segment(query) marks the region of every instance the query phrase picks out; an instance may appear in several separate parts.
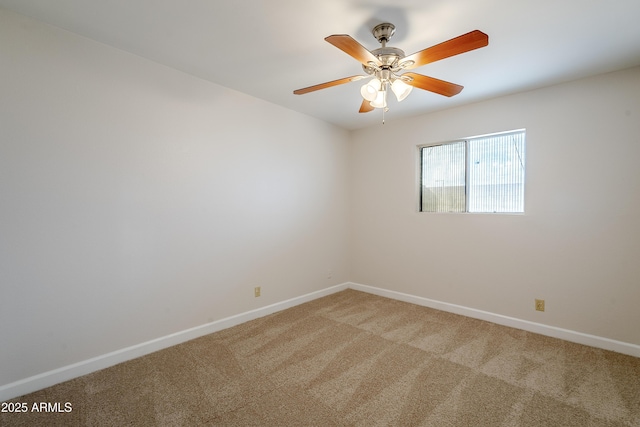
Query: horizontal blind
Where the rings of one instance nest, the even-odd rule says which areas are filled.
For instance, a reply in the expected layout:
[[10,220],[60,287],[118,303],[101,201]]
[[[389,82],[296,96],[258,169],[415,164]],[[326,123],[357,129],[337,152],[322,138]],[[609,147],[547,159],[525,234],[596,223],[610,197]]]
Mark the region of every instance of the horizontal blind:
[[523,130],[515,133],[493,135],[485,137],[475,138],[468,141],[468,211],[477,213],[486,212],[492,212],[511,213],[524,212],[525,148],[525,134]]
[[421,211],[426,212],[465,212],[465,141],[434,146],[424,147],[421,150],[422,183],[421,188]]

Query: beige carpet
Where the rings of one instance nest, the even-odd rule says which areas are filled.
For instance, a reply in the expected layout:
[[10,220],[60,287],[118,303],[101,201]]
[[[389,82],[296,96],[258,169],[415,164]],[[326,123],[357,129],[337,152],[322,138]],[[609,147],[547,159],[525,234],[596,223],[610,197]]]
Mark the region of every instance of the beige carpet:
[[0,425],[96,425],[123,425],[320,426],[344,425],[377,426],[640,426],[640,359],[592,348],[352,290],[341,292],[13,400],[12,402],[71,402],[72,413],[53,413],[0,414]]

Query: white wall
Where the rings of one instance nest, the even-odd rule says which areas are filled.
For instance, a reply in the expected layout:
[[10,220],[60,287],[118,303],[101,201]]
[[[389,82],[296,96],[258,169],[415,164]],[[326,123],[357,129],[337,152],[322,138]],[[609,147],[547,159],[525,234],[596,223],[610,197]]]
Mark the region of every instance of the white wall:
[[[348,281],[348,195],[346,189],[349,133],[319,121],[0,9],[0,386],[182,330]],[[262,296],[254,299],[253,286],[262,286]]]
[[[0,9],[0,282],[0,386],[222,318],[350,281],[640,345],[640,262],[640,167],[640,68],[615,73],[400,121],[389,112],[386,124],[350,134],[316,120],[187,75]],[[518,128],[527,128],[526,215],[470,215],[417,213],[417,145]],[[534,312],[533,298],[546,298],[547,312]],[[253,286],[263,286],[263,297],[253,298]]]
[[[417,296],[634,344],[640,344],[640,172],[640,68],[636,68],[404,120],[395,120],[388,112],[386,124],[354,132],[352,148],[352,281]],[[418,213],[418,145],[526,127],[527,141],[525,215]],[[534,298],[546,299],[546,312],[534,311]]]

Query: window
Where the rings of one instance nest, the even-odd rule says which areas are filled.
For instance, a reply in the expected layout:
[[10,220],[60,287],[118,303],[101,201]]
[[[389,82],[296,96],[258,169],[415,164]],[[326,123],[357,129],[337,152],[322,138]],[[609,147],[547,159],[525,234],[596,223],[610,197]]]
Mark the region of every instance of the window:
[[525,130],[507,132],[436,145],[421,147],[421,195],[420,211],[425,212],[517,213],[524,213],[525,145]]

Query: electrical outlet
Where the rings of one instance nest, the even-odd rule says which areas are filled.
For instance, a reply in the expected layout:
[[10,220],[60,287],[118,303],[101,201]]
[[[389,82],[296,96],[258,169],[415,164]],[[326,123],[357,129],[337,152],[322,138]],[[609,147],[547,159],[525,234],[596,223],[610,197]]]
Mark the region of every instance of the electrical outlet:
[[260,288],[259,286],[254,288],[254,296],[256,297],[260,297],[261,293],[261,286]]
[[539,299],[535,299],[535,310],[544,312],[545,310],[545,300]]

